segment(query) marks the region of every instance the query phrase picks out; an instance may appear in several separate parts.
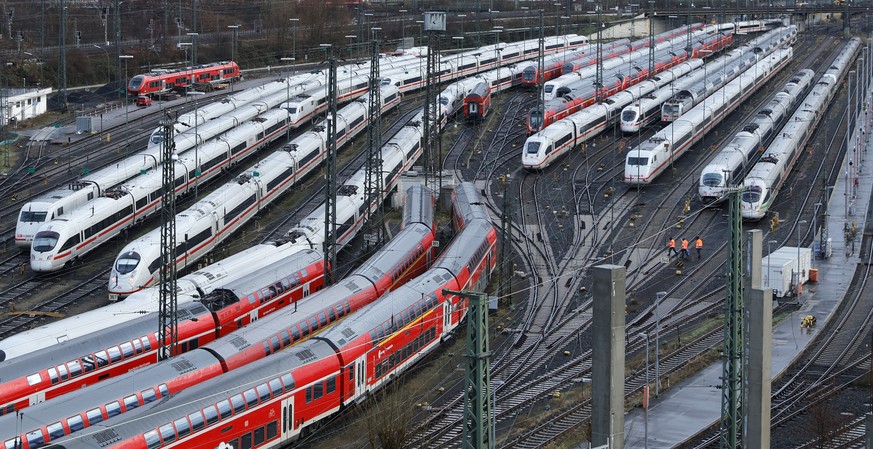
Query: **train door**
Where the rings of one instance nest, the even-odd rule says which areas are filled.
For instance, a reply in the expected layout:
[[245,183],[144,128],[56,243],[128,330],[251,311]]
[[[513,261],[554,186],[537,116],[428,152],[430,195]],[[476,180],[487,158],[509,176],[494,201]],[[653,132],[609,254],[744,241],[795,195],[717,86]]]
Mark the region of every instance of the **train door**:
[[282,425],[282,431],[281,435],[283,440],[290,437],[294,430],[293,400],[293,396],[290,396],[281,402]]
[[303,296],[304,298],[309,296],[310,294],[310,284],[311,283],[307,282],[303,285],[302,293],[303,291]]
[[467,103],[469,108],[468,113],[468,117],[474,118],[478,117],[478,103],[475,101],[471,101]]
[[363,398],[366,391],[366,357],[362,357],[356,362],[355,383],[355,389],[356,395],[359,399]]

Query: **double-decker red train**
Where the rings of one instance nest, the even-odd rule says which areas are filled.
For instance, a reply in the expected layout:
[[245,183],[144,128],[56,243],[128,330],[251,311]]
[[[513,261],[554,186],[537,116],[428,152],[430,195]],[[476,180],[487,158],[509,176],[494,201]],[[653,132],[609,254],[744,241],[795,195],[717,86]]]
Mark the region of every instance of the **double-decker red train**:
[[241,75],[238,64],[233,61],[223,61],[194,66],[185,67],[177,69],[156,69],[148,73],[134,76],[130,81],[127,88],[128,94],[133,96],[142,95],[149,95],[166,92],[198,84],[215,84],[224,82],[237,81],[241,80]]

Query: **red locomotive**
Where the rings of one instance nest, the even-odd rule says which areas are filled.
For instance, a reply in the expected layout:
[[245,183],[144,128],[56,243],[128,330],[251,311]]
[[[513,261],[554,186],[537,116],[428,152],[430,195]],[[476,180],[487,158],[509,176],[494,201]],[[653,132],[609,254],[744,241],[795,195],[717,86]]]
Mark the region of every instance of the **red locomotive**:
[[241,76],[237,63],[233,61],[223,61],[195,66],[191,66],[178,69],[156,69],[151,72],[134,76],[129,82],[127,90],[129,95],[134,96],[161,93],[198,84],[214,84],[240,80]]
[[464,115],[466,119],[474,121],[482,121],[490,110],[491,96],[491,90],[488,82],[479,82],[464,99]]

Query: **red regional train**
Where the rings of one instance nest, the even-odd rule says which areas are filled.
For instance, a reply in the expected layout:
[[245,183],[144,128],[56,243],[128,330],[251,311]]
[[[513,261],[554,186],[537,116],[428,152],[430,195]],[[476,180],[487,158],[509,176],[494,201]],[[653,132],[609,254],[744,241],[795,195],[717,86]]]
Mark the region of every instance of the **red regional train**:
[[[0,365],[0,415],[6,415],[33,405],[157,362],[159,343],[155,328],[156,314],[149,314],[138,319],[97,331],[11,360]],[[204,296],[199,301],[182,304],[178,309],[178,344],[175,356],[195,349],[266,316],[321,289],[324,281],[323,257],[319,251],[304,250],[280,260],[240,280],[224,285]]]
[[134,76],[130,81],[127,88],[128,94],[135,97],[139,95],[149,95],[166,92],[198,84],[214,84],[241,80],[241,74],[237,63],[233,61],[224,61],[175,69],[156,69],[148,73]]
[[476,85],[468,95],[464,99],[464,105],[463,109],[465,118],[474,121],[479,121],[483,120],[490,110],[491,98],[491,91],[489,82],[485,81]]
[[105,427],[82,435],[60,438],[47,447],[54,449],[100,449],[111,443],[115,449],[155,449],[166,447],[193,449],[211,449],[225,447],[254,449],[280,447],[321,426],[335,414],[361,401],[436,348],[459,324],[467,310],[467,299],[444,293],[444,289],[482,289],[496,263],[496,232],[472,184],[461,184],[456,190],[456,197],[475,195],[466,202],[476,209],[465,221],[466,225],[429,271],[332,327],[295,346],[151,404],[104,423]]
[[0,440],[14,446],[16,433],[22,442],[20,449],[34,449],[68,434],[82,430],[121,414],[178,393],[224,373],[243,368],[254,362],[297,344],[379,298],[384,293],[421,274],[434,260],[434,200],[430,191],[421,186],[413,186],[407,191],[403,230],[358,269],[339,283],[314,295],[294,306],[272,315],[247,328],[178,357],[146,367],[102,383],[32,407],[25,418],[17,423],[20,430],[16,431],[13,422],[17,417],[13,415],[0,417]]

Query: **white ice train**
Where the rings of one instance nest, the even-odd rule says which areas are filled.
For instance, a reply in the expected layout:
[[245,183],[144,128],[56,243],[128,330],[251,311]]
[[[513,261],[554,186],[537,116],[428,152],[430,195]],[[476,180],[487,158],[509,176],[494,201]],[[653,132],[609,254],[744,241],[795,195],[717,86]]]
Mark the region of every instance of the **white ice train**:
[[[0,353],[5,361],[46,348],[65,341],[88,335],[97,330],[134,320],[146,313],[158,312],[159,292],[157,288],[150,288],[133,294],[125,300],[21,332],[0,341]],[[299,249],[277,242],[257,245],[178,279],[177,293],[179,305],[199,300],[215,289],[230,282],[240,279],[268,265],[292,260]]]
[[621,131],[628,133],[638,133],[640,129],[649,125],[662,118],[662,105],[677,92],[688,88],[703,79],[707,73],[716,73],[724,70],[726,65],[731,64],[742,58],[741,67],[748,67],[755,63],[760,57],[768,55],[777,47],[770,43],[775,41],[784,43],[793,42],[796,38],[796,27],[781,27],[765,34],[741,46],[730,51],[725,55],[706,64],[706,71],[697,71],[677,80],[670,86],[666,86],[628,106],[622,111],[621,122]]
[[[708,72],[705,82],[699,82],[689,88],[680,90],[661,107],[661,121],[669,123],[675,121],[683,114],[698,104],[713,92],[745,70],[745,66],[728,67],[722,71],[715,70]],[[762,42],[752,48],[754,53],[764,55],[772,53],[775,49],[785,45],[792,45],[796,38],[796,26],[783,28],[778,33],[768,33]]]
[[623,107],[628,104],[681,76],[702,66],[704,62],[700,59],[690,59],[647,80],[607,98],[599,105],[595,104],[556,122],[528,138],[523,146],[522,155],[522,165],[526,170],[542,170],[565,153],[592,138],[614,123]]
[[627,153],[624,174],[624,181],[631,184],[649,184],[707,132],[715,126],[737,106],[790,61],[793,54],[791,47],[779,49],[747,70],[699,105],[689,111],[680,119],[666,127],[632,150]]
[[[544,98],[547,101],[563,96],[573,90],[574,88],[581,87],[580,83],[587,82],[596,75],[597,65],[583,68],[575,72],[570,73],[566,73],[544,84],[543,92]],[[627,66],[631,61],[638,60],[644,60],[648,57],[649,49],[639,49],[631,52],[622,54],[615,57],[603,60],[602,70],[606,70],[618,67]],[[660,43],[655,46],[656,51],[665,49],[685,42],[686,36],[680,36]],[[714,31],[715,27],[709,27],[692,32],[693,39],[696,41]]]
[[[31,247],[31,268],[37,272],[55,271],[82,256],[159,209],[162,190],[161,170],[154,170],[138,177],[126,184],[112,189],[61,218],[56,218],[42,225],[37,232]],[[288,113],[283,110],[271,110],[254,120],[245,123],[216,140],[199,147],[197,151],[189,151],[174,161],[176,196],[187,193],[197,185],[211,179],[229,166],[237,163],[260,148],[283,136],[289,122]],[[195,175],[199,168],[200,176]]]
[[[214,248],[262,209],[312,171],[323,160],[327,144],[325,121],[320,126],[298,137],[281,149],[264,158],[235,180],[219,188],[176,217],[177,239],[177,269],[181,270],[194,263]],[[155,284],[159,273],[160,243],[160,229],[156,229],[127,244],[115,259],[109,279],[109,300],[115,300]],[[337,112],[337,147],[342,146],[366,127],[370,115],[366,95]],[[401,99],[395,86],[382,86],[381,93],[382,111],[386,112],[397,105]]]
[[778,131],[776,136],[758,161],[750,171],[743,182],[743,191],[741,201],[741,213],[744,219],[759,220],[769,212],[780,190],[790,173],[793,166],[825,112],[833,97],[839,88],[839,82],[850,66],[860,46],[860,40],[854,37],[846,45],[829,68],[821,77],[782,129]]
[[699,194],[703,201],[709,203],[723,199],[726,187],[738,185],[757,159],[759,149],[768,145],[801,100],[811,89],[814,76],[813,70],[805,69],[800,71],[777,93],[771,99],[719,152],[702,171],[699,180]]

